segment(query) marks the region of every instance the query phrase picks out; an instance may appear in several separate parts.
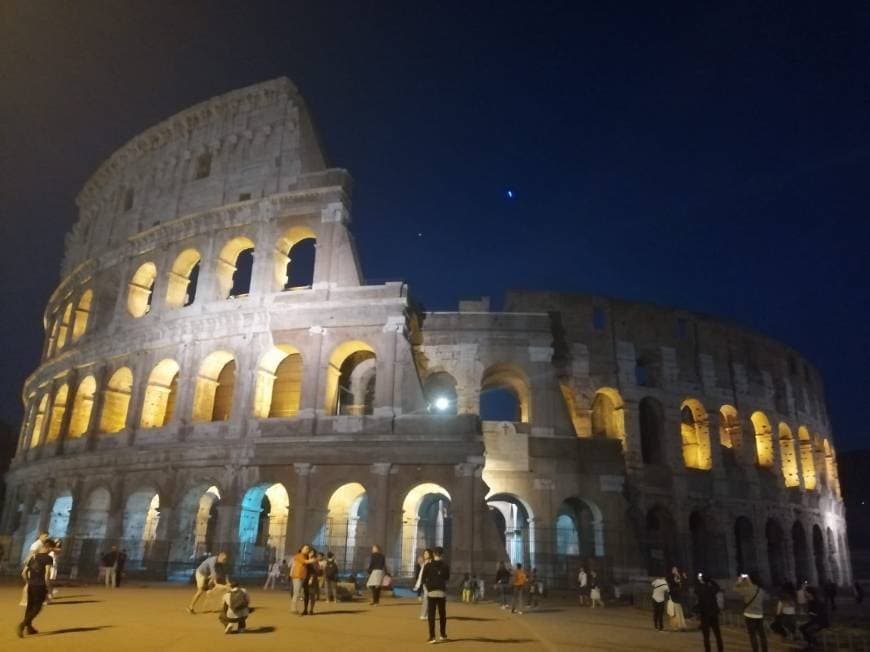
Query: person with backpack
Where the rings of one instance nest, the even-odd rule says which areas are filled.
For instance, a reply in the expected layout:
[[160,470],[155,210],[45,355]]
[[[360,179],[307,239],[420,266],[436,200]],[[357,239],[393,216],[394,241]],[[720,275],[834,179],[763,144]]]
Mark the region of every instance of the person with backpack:
[[18,638],[23,638],[24,632],[30,635],[39,633],[33,626],[33,621],[40,612],[50,591],[51,585],[51,572],[53,560],[49,553],[54,549],[54,542],[49,539],[45,539],[39,552],[29,555],[21,575],[26,583],[27,591],[27,602],[23,619],[17,626],[16,631]]
[[723,652],[723,643],[719,621],[720,609],[718,595],[721,590],[718,584],[710,578],[699,572],[698,577],[698,583],[695,589],[696,601],[695,610],[700,619],[700,627],[703,638],[705,652],[710,652],[711,648],[710,641],[711,630],[716,640],[717,652]]
[[325,593],[327,602],[336,602],[337,585],[339,574],[339,570],[333,553],[330,550],[326,555],[326,559],[323,571]]
[[229,634],[233,633],[233,628],[236,624],[238,634],[246,630],[247,619],[250,613],[249,601],[249,597],[246,591],[241,587],[237,581],[231,581],[229,584],[229,590],[224,594],[222,604],[222,609],[219,619],[221,623],[225,625],[225,634]]
[[443,548],[437,546],[433,551],[433,558],[431,562],[425,564],[421,571],[422,585],[426,588],[428,619],[429,643],[435,643],[435,614],[437,609],[439,614],[440,636],[438,640],[442,642],[447,641],[446,624],[446,593],[450,572],[449,565],[442,560]]
[[523,569],[522,563],[517,563],[515,571],[513,575],[513,589],[511,613],[522,615],[524,606],[524,594],[528,582],[526,573]]
[[764,623],[764,613],[763,608],[766,595],[756,577],[742,573],[735,584],[735,591],[743,598],[743,615],[750,642],[753,652],[767,652],[768,648]]

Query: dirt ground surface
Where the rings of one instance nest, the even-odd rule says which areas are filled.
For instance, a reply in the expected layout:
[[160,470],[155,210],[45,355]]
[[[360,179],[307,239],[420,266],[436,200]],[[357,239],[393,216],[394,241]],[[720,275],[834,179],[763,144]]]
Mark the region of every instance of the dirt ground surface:
[[[193,593],[189,586],[133,583],[113,591],[97,585],[61,588],[59,598],[45,608],[34,623],[40,633],[19,640],[14,630],[24,611],[18,605],[21,589],[7,582],[0,587],[0,650],[33,650],[107,652],[134,650],[162,651],[237,650],[247,651],[305,649],[319,652],[384,650],[399,651],[428,648],[427,622],[419,620],[419,606],[415,599],[383,598],[381,606],[371,607],[366,600],[332,604],[318,603],[315,617],[300,617],[291,612],[289,595],[285,590],[267,591],[255,587],[249,590],[255,611],[248,620],[248,633],[227,635],[217,619],[218,599],[209,606],[214,612],[190,614],[185,609]],[[617,650],[621,652],[703,650],[700,632],[662,633],[652,630],[650,614],[632,607],[580,608],[568,597],[554,597],[521,615],[513,615],[491,602],[464,604],[453,600],[448,603],[448,640],[449,650],[508,650],[512,652]],[[745,632],[736,626],[723,628],[726,650],[750,650]],[[799,648],[782,644],[771,634],[771,650],[793,650]]]

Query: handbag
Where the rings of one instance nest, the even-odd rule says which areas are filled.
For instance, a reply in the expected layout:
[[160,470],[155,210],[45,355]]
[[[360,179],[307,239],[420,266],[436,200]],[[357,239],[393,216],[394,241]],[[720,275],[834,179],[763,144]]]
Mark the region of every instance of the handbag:
[[392,584],[392,579],[390,575],[389,574],[385,574],[381,584],[382,588],[390,588]]
[[674,617],[676,614],[676,609],[674,603],[669,597],[666,604],[666,612],[669,617]]

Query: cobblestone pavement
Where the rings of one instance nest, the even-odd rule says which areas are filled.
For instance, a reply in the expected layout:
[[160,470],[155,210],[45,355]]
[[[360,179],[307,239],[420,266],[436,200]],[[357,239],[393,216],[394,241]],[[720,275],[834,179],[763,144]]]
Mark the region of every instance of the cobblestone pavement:
[[[426,623],[418,619],[419,606],[415,599],[383,598],[381,606],[371,607],[362,598],[353,603],[319,604],[317,616],[305,618],[291,614],[288,592],[251,589],[252,606],[257,609],[248,621],[249,632],[241,635],[225,635],[215,613],[188,614],[185,608],[193,592],[186,586],[135,583],[112,591],[100,586],[68,587],[60,589],[60,598],[45,608],[35,623],[41,633],[18,640],[14,629],[24,610],[17,605],[21,590],[8,583],[0,587],[0,650],[104,651],[149,650],[161,651],[238,650],[250,651],[304,649],[315,652],[381,650],[399,651],[428,648]],[[512,615],[490,602],[469,605],[451,601],[448,605],[449,650],[496,650],[500,652],[614,650],[621,652],[703,650],[700,633],[659,633],[652,630],[650,614],[630,607],[614,607],[593,610],[579,607],[567,598],[554,598],[522,615]],[[726,650],[750,650],[744,631],[736,627],[725,628]],[[770,649],[792,649],[777,642]],[[210,608],[218,608],[215,599]]]

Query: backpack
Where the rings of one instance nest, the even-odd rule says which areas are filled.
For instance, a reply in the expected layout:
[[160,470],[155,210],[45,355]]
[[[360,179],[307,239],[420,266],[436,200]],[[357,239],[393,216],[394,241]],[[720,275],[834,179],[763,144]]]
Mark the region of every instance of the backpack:
[[238,613],[248,607],[249,601],[247,594],[242,590],[239,589],[230,591],[229,605],[233,612]]
[[337,579],[338,575],[338,568],[337,563],[333,560],[329,560],[326,564],[324,571],[325,578],[331,581]]

